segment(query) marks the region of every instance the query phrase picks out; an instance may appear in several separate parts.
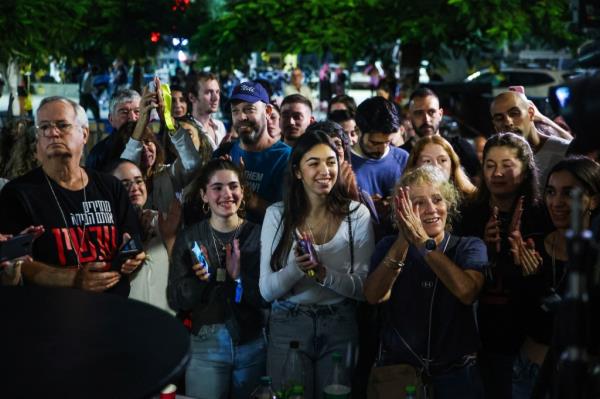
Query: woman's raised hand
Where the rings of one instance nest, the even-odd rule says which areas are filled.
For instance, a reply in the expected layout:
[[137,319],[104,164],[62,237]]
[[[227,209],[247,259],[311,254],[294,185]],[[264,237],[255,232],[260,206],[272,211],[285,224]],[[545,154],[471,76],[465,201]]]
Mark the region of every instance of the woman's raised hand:
[[501,248],[500,243],[501,243],[500,230],[500,222],[498,219],[499,208],[494,205],[492,214],[485,227],[484,234],[484,240],[488,245],[490,247],[495,249],[498,254]]
[[418,203],[413,210],[413,205],[410,199],[410,187],[400,187],[397,194],[394,198],[396,205],[396,217],[401,233],[406,240],[414,245],[418,245],[420,244],[429,238],[423,227],[422,223],[419,216],[419,208]]
[[522,268],[522,272],[524,276],[536,274],[543,262],[541,255],[535,250],[535,244],[531,238],[525,241],[522,237],[520,231],[516,230],[510,234],[508,238],[510,245],[514,263]]

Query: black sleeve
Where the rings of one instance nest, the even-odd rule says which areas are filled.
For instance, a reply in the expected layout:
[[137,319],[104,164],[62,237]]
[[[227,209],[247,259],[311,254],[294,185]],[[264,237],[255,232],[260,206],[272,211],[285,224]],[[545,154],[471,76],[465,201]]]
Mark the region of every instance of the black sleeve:
[[192,232],[197,228],[197,224],[187,229],[179,232],[177,235],[170,262],[167,291],[167,299],[170,307],[177,311],[189,311],[194,309],[198,305],[204,303],[208,303],[228,295],[234,295],[235,289],[235,284],[229,280],[226,284],[216,283],[213,278],[214,270],[210,269],[211,276],[208,281],[202,281],[197,277],[192,269],[192,260],[189,249],[191,245],[192,240],[187,238],[192,236]]
[[454,136],[450,141],[455,151],[460,158],[460,162],[468,176],[472,178],[478,175],[481,167],[480,163],[474,148],[468,141],[458,136]]
[[0,233],[7,234],[17,234],[27,227],[33,224],[31,215],[28,211],[27,206],[28,202],[21,196],[15,186],[9,183],[0,191]]
[[248,222],[248,234],[239,237],[252,244],[249,249],[252,249],[247,253],[241,253],[241,266],[240,274],[244,291],[241,302],[255,308],[263,308],[268,307],[268,303],[265,301],[260,293],[259,287],[260,265],[260,226]]

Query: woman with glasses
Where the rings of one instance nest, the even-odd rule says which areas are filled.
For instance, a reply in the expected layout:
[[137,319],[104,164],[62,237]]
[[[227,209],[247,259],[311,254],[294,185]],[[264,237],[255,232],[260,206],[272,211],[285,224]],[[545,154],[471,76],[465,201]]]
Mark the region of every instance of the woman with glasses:
[[133,206],[138,211],[141,227],[141,240],[147,256],[144,266],[134,273],[130,279],[131,290],[129,297],[151,304],[172,314],[176,313],[168,306],[166,294],[169,267],[169,258],[175,239],[180,219],[180,207],[178,202],[175,198],[168,214],[149,209],[143,209],[147,200],[147,191],[145,182],[141,172],[135,164],[127,160],[121,160],[112,166],[112,173],[123,185]]
[[[339,180],[340,169],[337,149],[324,131],[307,131],[300,137],[292,151],[286,176],[288,184],[283,202],[275,203],[267,209],[261,232],[261,258],[260,291],[265,300],[272,302],[269,324],[268,371],[276,387],[285,389],[282,372],[290,341],[298,341],[305,369],[304,395],[307,399],[321,397],[328,372],[333,366],[332,353],[355,353],[358,335],[354,301],[363,299],[363,281],[366,276],[370,256],[374,246],[374,238],[369,213],[365,206],[346,197]],[[309,246],[315,249],[307,253]]]

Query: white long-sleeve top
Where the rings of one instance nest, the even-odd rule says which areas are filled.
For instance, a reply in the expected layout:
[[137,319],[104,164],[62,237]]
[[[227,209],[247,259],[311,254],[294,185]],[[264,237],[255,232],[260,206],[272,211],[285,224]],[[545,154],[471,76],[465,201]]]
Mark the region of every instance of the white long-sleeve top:
[[351,274],[350,242],[347,216],[343,219],[334,237],[327,243],[315,246],[320,260],[327,269],[326,277],[322,285],[306,275],[296,263],[293,248],[288,255],[287,262],[283,268],[274,272],[270,265],[271,257],[281,237],[283,226],[282,222],[283,202],[275,203],[267,209],[261,232],[261,254],[259,287],[261,294],[266,301],[285,300],[300,304],[308,304],[329,305],[341,302],[346,298],[364,300],[363,283],[368,273],[370,258],[374,248],[374,235],[368,208],[353,200],[350,205],[350,215],[354,252],[354,268]]
[[[181,128],[173,135],[169,137],[179,155],[172,165],[165,165],[160,171],[153,176],[153,191],[148,193],[148,199],[145,207],[149,209],[156,209],[162,212],[168,212],[171,203],[175,197],[175,193],[183,190],[193,179],[196,173],[202,165],[207,160],[203,160],[199,153],[195,148],[193,143],[189,135],[185,129]],[[141,162],[141,158],[143,149],[143,145],[141,141],[130,138],[124,150],[121,155],[121,158],[129,160],[139,166]]]

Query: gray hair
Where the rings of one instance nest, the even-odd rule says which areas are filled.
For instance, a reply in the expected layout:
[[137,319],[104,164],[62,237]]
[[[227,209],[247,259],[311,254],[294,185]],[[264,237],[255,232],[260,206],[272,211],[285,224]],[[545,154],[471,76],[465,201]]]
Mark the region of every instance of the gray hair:
[[141,96],[137,91],[128,89],[124,89],[117,92],[111,97],[109,104],[109,113],[114,115],[117,105],[124,103],[130,102],[137,101],[141,100]]
[[43,99],[40,104],[36,112],[36,123],[37,125],[38,116],[39,112],[45,105],[56,101],[60,101],[69,105],[73,108],[76,116],[76,120],[77,124],[81,127],[88,128],[89,124],[88,118],[86,112],[84,108],[76,102],[66,97],[62,96],[51,96]]
[[[446,230],[450,231],[453,224],[459,216],[459,206],[460,196],[458,191],[455,186],[451,183],[443,172],[438,168],[431,165],[424,165],[405,172],[395,186],[391,195],[396,195],[400,187],[424,184],[429,184],[435,187],[439,188],[441,194],[447,206],[447,213]],[[396,215],[396,203],[392,200],[392,215]]]

